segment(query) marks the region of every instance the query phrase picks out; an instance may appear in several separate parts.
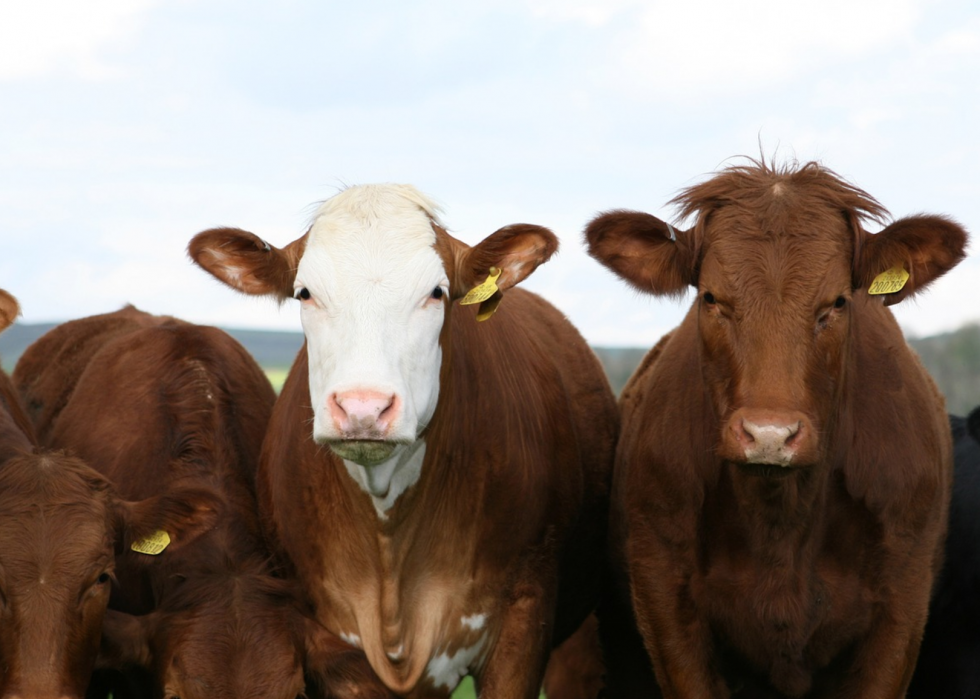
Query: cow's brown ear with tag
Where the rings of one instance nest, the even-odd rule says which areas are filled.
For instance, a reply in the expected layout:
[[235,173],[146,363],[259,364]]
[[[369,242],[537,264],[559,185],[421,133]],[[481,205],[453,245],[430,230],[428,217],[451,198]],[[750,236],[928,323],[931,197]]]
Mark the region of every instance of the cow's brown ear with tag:
[[525,279],[540,265],[552,257],[559,247],[558,239],[548,228],[530,224],[513,224],[499,229],[473,247],[463,248],[458,252],[452,294],[454,299],[461,299],[478,287],[491,284],[496,288],[486,298],[498,292],[502,293]]
[[167,550],[176,550],[190,542],[213,527],[218,519],[223,503],[219,495],[212,490],[197,488],[181,488],[137,502],[121,501],[116,502],[116,515],[120,522],[119,530],[122,534],[121,546],[125,550],[132,550],[151,556],[156,556]]
[[960,225],[946,217],[921,215],[899,219],[877,234],[863,234],[855,267],[854,287],[868,289],[870,294],[879,294],[886,305],[892,305],[918,292],[954,267],[964,258],[968,234]]

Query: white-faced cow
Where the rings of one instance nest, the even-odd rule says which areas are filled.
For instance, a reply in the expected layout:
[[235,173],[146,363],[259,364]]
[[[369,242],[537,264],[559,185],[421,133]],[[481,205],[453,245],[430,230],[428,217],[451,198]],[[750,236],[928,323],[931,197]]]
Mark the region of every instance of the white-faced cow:
[[[597,358],[562,314],[536,295],[512,288],[552,255],[558,243],[551,231],[532,225],[506,226],[472,248],[450,236],[438,221],[436,207],[411,186],[377,185],[348,188],[322,205],[307,233],[281,250],[240,229],[215,229],[198,234],[189,246],[192,259],[220,280],[244,293],[299,299],[306,341],[277,402],[264,445],[257,481],[261,516],[297,572],[322,624],[365,651],[373,667],[390,688],[405,696],[447,696],[465,674],[473,674],[483,697],[536,697],[551,644],[573,632],[594,605],[617,421],[614,400]],[[452,306],[477,286],[482,290],[479,314],[485,318],[503,297],[496,315],[480,323],[472,308]]]
[[598,216],[585,230],[590,253],[641,292],[676,296],[692,285],[698,293],[684,321],[634,375],[621,397],[622,425],[612,497],[618,545],[625,560],[637,622],[664,696],[697,698],[739,696],[902,698],[915,666],[934,578],[941,564],[952,471],[950,436],[942,399],[886,307],[920,291],[964,257],[965,230],[942,216],[914,216],[897,220],[873,235],[862,224],[888,215],[874,199],[818,164],[782,167],[751,160],[686,189],[675,201],[694,228],[678,231],[646,213],[615,211]]

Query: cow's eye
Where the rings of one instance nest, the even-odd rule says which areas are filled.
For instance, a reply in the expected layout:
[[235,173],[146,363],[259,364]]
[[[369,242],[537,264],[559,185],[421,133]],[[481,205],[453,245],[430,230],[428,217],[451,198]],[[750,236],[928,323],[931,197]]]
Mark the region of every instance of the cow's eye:
[[843,296],[838,296],[834,304],[834,308],[839,309],[843,308],[846,303],[846,298]]
[[97,579],[97,582],[99,585],[108,583],[111,579],[109,572],[102,572]]
[[305,286],[295,291],[295,298],[304,301],[308,300],[312,297],[309,291]]
[[438,286],[433,289],[431,294],[431,298],[438,300],[442,298],[444,294],[443,289]]
[[712,293],[706,290],[703,295],[704,302],[710,305],[714,305],[716,303],[716,299]]

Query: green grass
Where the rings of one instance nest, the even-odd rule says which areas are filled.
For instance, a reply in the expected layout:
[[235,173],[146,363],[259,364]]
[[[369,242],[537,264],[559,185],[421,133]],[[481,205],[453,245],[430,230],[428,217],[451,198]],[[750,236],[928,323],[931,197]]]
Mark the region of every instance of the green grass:
[[[466,677],[455,690],[452,695],[452,699],[476,699],[476,693],[474,683],[472,677]],[[542,691],[538,699],[546,699],[545,695]]]
[[476,693],[474,683],[472,677],[466,677],[455,690],[452,695],[452,699],[476,699]]
[[289,368],[264,368],[265,373],[277,394],[281,391],[283,385],[288,374]]

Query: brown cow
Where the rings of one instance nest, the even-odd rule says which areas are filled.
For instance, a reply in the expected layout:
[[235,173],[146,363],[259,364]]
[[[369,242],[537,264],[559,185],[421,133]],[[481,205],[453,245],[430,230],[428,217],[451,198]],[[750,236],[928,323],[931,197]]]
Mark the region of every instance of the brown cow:
[[[61,452],[36,450],[31,429],[10,379],[0,371],[0,698],[29,697],[36,699],[81,699],[95,663],[114,570],[114,549],[163,527],[170,531],[178,548],[213,524],[216,501],[207,491],[183,489],[171,495],[135,503],[119,499],[106,479],[79,460]],[[16,306],[8,295],[0,290],[0,330],[16,316]]]
[[[613,489],[614,529],[626,561],[637,622],[665,697],[780,696],[890,698],[903,696],[915,665],[933,581],[940,564],[951,479],[951,444],[941,397],[885,307],[917,292],[962,260],[966,233],[944,217],[916,216],[898,220],[873,236],[861,224],[888,215],[874,199],[818,164],[778,167],[762,160],[731,167],[677,197],[683,215],[696,217],[694,228],[682,232],[645,213],[615,211],[599,216],[585,230],[590,253],[636,288],[656,295],[678,295],[692,284],[698,295],[684,321],[634,376],[621,401],[622,428]],[[883,283],[879,275],[894,268],[909,273],[907,282]]]
[[43,441],[70,449],[98,468],[127,497],[141,498],[192,483],[219,492],[224,507],[216,526],[179,551],[164,550],[158,558],[128,550],[117,559],[119,586],[111,607],[140,617],[115,616],[108,623],[113,635],[104,642],[105,663],[138,663],[151,668],[165,697],[196,698],[296,697],[304,694],[304,663],[322,671],[312,676],[330,696],[387,696],[362,654],[328,633],[300,608],[291,583],[273,577],[255,513],[254,470],[275,395],[262,371],[235,340],[215,328],[196,326],[171,318],[151,316],[130,307],[117,312],[65,323],[46,334],[24,353],[13,375]]
[[[220,280],[246,293],[300,299],[306,343],[288,377],[270,423],[258,475],[260,512],[302,581],[322,624],[364,650],[377,673],[398,695],[445,698],[466,674],[474,675],[481,696],[537,697],[549,648],[572,632],[594,606],[617,420],[613,396],[596,357],[563,315],[536,295],[512,288],[552,255],[558,243],[551,231],[529,224],[504,227],[473,248],[451,237],[437,220],[435,205],[413,188],[392,184],[349,188],[323,204],[307,234],[281,250],[242,230],[216,229],[199,234],[189,245],[192,259]],[[481,317],[507,293],[496,316],[480,324],[472,310],[451,304],[482,282]]]

